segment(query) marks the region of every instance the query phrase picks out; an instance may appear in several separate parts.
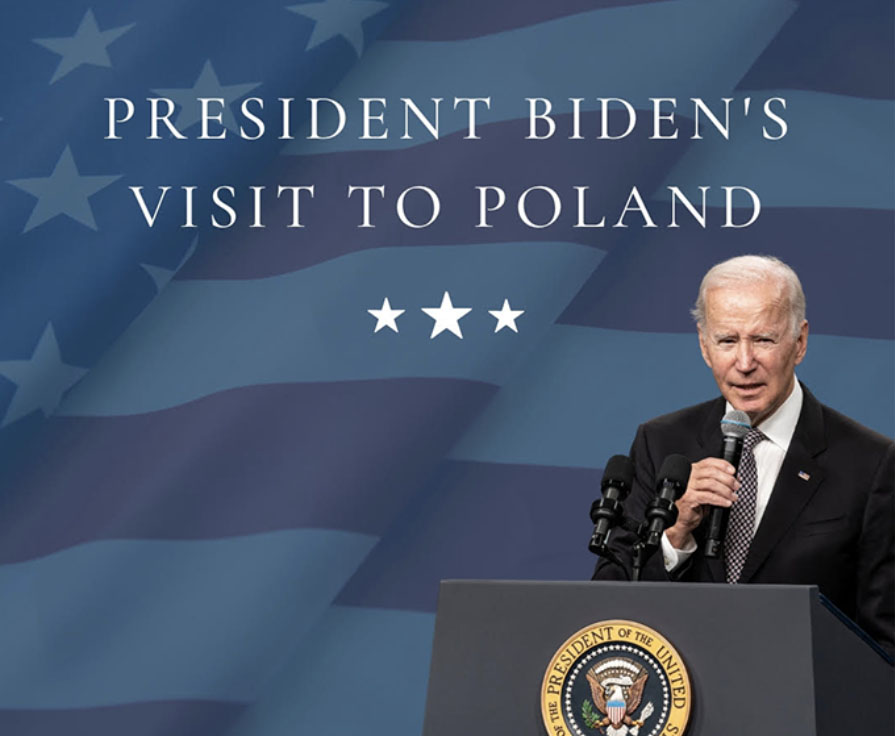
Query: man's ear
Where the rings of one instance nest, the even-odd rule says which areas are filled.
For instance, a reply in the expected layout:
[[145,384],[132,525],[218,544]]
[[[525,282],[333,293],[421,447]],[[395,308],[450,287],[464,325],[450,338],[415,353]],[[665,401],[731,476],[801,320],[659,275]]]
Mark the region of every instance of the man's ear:
[[700,348],[701,353],[704,360],[707,365],[711,368],[711,364],[708,352],[707,339],[701,326],[698,326],[698,337]]
[[807,320],[803,320],[798,337],[796,338],[797,346],[795,365],[797,365],[801,363],[807,351],[807,342],[809,331],[809,324]]

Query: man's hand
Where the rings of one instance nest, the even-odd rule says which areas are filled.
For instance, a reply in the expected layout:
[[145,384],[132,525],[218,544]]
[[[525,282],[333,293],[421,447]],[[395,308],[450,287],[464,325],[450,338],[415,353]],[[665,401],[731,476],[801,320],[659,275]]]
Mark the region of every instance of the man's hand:
[[735,476],[735,468],[729,463],[719,458],[706,458],[698,462],[692,464],[690,477],[686,491],[676,503],[678,510],[678,519],[674,526],[666,531],[667,539],[675,549],[682,549],[690,535],[702,522],[707,506],[730,507],[738,497],[736,493],[741,485]]

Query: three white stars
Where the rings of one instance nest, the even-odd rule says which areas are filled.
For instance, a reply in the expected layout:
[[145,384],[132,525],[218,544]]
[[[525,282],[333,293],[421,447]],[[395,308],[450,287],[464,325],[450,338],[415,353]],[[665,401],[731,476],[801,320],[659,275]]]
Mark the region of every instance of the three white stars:
[[[463,336],[459,321],[473,310],[467,307],[454,307],[449,292],[445,291],[440,306],[436,307],[421,308],[421,311],[434,320],[430,340],[434,338],[443,332],[448,331],[463,340]],[[381,309],[367,309],[368,313],[378,319],[373,333],[375,333],[386,327],[398,334],[397,318],[407,310],[392,308],[388,298],[384,298]],[[508,300],[504,299],[503,307],[499,310],[489,310],[489,313],[497,319],[495,333],[507,327],[517,333],[516,319],[523,314],[524,310],[512,310]]]

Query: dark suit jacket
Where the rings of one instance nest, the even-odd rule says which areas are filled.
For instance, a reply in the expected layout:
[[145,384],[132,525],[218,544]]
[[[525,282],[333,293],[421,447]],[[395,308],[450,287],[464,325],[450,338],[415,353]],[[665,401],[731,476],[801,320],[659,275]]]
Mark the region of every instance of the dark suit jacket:
[[[788,451],[744,565],[740,582],[763,583],[812,584],[891,653],[895,650],[895,534],[895,503],[892,498],[895,481],[895,443],[819,403],[804,387],[803,407]],[[722,440],[720,423],[725,407],[724,399],[718,399],[651,420],[640,427],[630,453],[635,465],[635,482],[626,506],[626,515],[641,520],[647,504],[655,495],[656,475],[665,456],[682,453],[693,462],[718,455]],[[688,562],[669,577],[658,552],[643,572],[642,579],[699,582],[725,582],[724,561],[704,558],[701,527],[693,534],[699,547]],[[609,545],[630,570],[632,535],[616,528]],[[594,574],[594,579],[618,579],[625,576],[617,566],[601,559]]]

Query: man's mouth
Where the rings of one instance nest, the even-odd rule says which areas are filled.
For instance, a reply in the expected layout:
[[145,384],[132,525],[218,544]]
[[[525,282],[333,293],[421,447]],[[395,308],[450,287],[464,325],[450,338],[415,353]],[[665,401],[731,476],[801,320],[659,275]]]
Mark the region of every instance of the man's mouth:
[[739,391],[744,393],[748,393],[757,391],[764,387],[764,383],[749,383],[747,384],[734,384],[734,388]]

